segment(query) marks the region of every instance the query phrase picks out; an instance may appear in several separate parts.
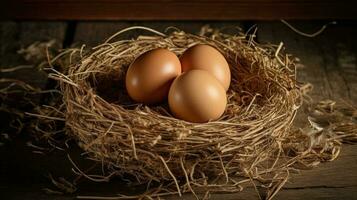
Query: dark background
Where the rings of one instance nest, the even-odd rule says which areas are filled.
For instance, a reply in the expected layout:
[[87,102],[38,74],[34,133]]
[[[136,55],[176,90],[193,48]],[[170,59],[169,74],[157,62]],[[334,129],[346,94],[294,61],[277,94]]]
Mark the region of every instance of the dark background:
[[[300,58],[302,66],[298,69],[298,81],[309,82],[315,86],[310,96],[316,100],[328,99],[341,100],[356,104],[357,100],[357,25],[355,7],[350,1],[316,0],[303,1],[293,0],[274,0],[270,1],[256,0],[231,0],[215,1],[211,0],[187,1],[163,0],[136,1],[114,0],[97,1],[93,0],[85,1],[78,0],[72,1],[17,0],[4,2],[0,8],[0,65],[2,69],[29,63],[16,51],[37,41],[47,41],[54,38],[59,46],[65,48],[82,45],[95,46],[119,30],[135,25],[151,27],[163,32],[168,26],[174,26],[187,32],[198,33],[202,26],[207,25],[216,28],[225,28],[226,33],[235,34],[239,30],[244,32],[253,26],[257,26],[256,41],[263,43],[283,43],[286,51]],[[50,173],[57,181],[60,176],[72,181],[74,176],[71,170],[72,166],[67,157],[66,152],[54,151],[46,155],[33,153],[34,149],[26,143],[31,140],[30,130],[24,129],[20,134],[8,129],[12,114],[1,110],[0,169],[0,199],[72,199],[79,195],[114,196],[118,193],[134,193],[143,189],[129,187],[120,179],[113,180],[109,183],[94,183],[84,179],[78,183],[78,189],[74,194],[56,195],[47,195],[43,188],[57,189],[48,177]],[[357,146],[344,145],[340,156],[336,161],[322,164],[315,169],[304,171],[292,177],[282,191],[277,195],[275,199],[357,199]],[[44,88],[47,83],[46,76],[37,70],[25,69],[10,73],[0,73],[0,78],[12,77],[33,85]],[[253,188],[248,188],[238,194],[214,194],[212,199],[259,199]],[[313,38],[301,36],[282,23],[279,19],[286,19],[295,27],[307,33],[316,32],[324,25],[333,21],[338,22],[328,26],[324,32]],[[70,153],[76,163],[81,166],[87,166],[89,162],[78,159],[80,150],[74,145]],[[1,106],[11,105],[16,109],[27,109],[15,101],[9,102],[1,101]],[[143,32],[134,31],[123,36],[129,38],[135,37]],[[195,199],[190,195],[186,195],[183,199]],[[303,120],[297,120],[295,124],[303,123]],[[169,199],[178,198],[174,196]]]

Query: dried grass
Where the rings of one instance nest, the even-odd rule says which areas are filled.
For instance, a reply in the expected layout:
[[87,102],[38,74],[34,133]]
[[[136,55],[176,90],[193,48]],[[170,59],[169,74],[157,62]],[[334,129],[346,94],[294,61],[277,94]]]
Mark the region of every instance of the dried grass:
[[[60,64],[63,70],[52,69],[51,78],[59,81],[63,99],[50,106],[42,108],[36,115],[43,124],[53,127],[55,121],[64,121],[67,129],[66,133],[77,141],[82,149],[86,152],[85,156],[103,164],[103,175],[88,175],[75,166],[78,173],[94,181],[107,181],[113,176],[124,176],[134,183],[149,184],[155,182],[161,183],[159,187],[140,196],[134,196],[130,198],[157,197],[168,194],[197,193],[205,193],[204,198],[209,197],[209,192],[239,192],[247,185],[253,183],[255,187],[268,189],[267,199],[272,198],[288,180],[289,174],[299,169],[310,168],[325,160],[332,160],[337,157],[342,140],[356,140],[356,124],[344,124],[344,131],[330,131],[328,135],[325,128],[319,129],[312,123],[310,129],[295,129],[292,124],[298,110],[302,105],[305,88],[297,84],[294,58],[283,53],[282,44],[278,46],[257,44],[252,38],[244,34],[233,36],[224,34],[206,27],[199,35],[188,34],[178,30],[165,34],[143,27],[132,27],[113,36],[89,52],[84,52],[84,48],[68,50],[49,62]],[[228,95],[228,103],[225,113],[219,120],[200,124],[187,122],[171,117],[166,104],[152,106],[138,105],[131,101],[126,93],[124,83],[125,73],[130,63],[139,55],[151,49],[159,47],[166,48],[180,56],[187,48],[199,43],[213,45],[225,56],[231,67],[232,80]],[[117,40],[118,35],[131,29],[143,29],[153,32],[155,36],[140,36],[136,39],[128,40]],[[110,199],[129,198],[129,196],[118,196]],[[335,129],[341,130],[341,126],[335,125]],[[319,123],[315,115],[315,125]],[[70,63],[61,62],[65,59]],[[83,196],[79,198],[94,198]]]

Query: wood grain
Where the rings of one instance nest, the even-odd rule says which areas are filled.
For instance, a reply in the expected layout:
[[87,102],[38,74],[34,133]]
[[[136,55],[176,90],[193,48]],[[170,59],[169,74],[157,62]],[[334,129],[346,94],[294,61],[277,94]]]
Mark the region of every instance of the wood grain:
[[[190,33],[198,34],[203,26],[208,25],[213,28],[224,28],[225,33],[230,33],[232,34],[237,33],[238,30],[243,30],[245,24],[240,22],[234,21],[226,21],[222,22],[212,21],[189,21],[185,22],[181,21],[147,21],[149,22],[131,21],[122,22],[116,21],[102,21],[98,22],[86,21],[82,21],[77,24],[73,42],[78,45],[85,44],[88,46],[92,46],[97,45],[107,39],[108,37],[121,30],[133,26],[143,26],[154,29],[160,32],[165,33],[168,27],[175,28]],[[142,30],[132,30],[128,32],[120,35],[117,39],[131,39],[135,38],[140,35],[154,35],[151,32]],[[96,30],[94,31],[88,31],[90,30]]]
[[[329,28],[320,36],[313,38],[306,38],[298,35],[280,23],[268,22],[257,22],[258,26],[257,34],[259,42],[268,42],[277,43],[283,41],[287,52],[292,53],[300,58],[304,68],[300,69],[298,74],[299,80],[313,83],[315,87],[311,97],[318,99],[332,98],[337,99],[341,98],[356,104],[357,65],[356,61],[357,53],[357,42],[354,38],[357,32],[357,27],[349,25],[344,25]],[[62,200],[73,199],[78,195],[114,196],[118,193],[134,193],[140,191],[136,188],[130,187],[118,178],[106,183],[96,183],[86,180],[81,181],[78,185],[78,191],[74,194],[60,196],[45,194],[42,189],[48,187],[55,189],[47,177],[50,172],[55,177],[64,177],[70,180],[73,176],[71,165],[66,156],[66,152],[55,152],[45,156],[31,153],[32,149],[26,146],[27,138],[26,133],[20,137],[16,137],[14,141],[6,141],[0,148],[0,154],[2,158],[0,165],[0,195],[6,199],[36,199],[40,200],[51,199]],[[332,162],[323,163],[311,170],[302,171],[298,174],[294,174],[285,186],[274,199],[280,200],[291,199],[329,199],[333,200],[346,199],[357,199],[357,145],[344,145],[339,158]],[[174,25],[193,33],[198,32],[199,28],[204,22],[77,22],[72,40],[77,43],[85,43],[90,46],[95,45],[119,29],[133,25],[142,25],[152,27],[162,31],[168,26]],[[51,22],[47,22],[42,25],[35,23],[31,25],[26,22],[19,23],[11,22],[7,23],[0,23],[0,27],[8,33],[3,32],[0,39],[7,54],[1,58],[0,62],[13,54],[16,54],[16,48],[7,43],[25,44],[38,39],[55,37],[62,38],[66,31],[60,28],[55,31],[51,31],[63,25]],[[253,188],[247,188],[243,192],[235,194],[213,194],[211,199],[260,199]],[[306,31],[314,31],[320,27],[322,23],[310,23],[302,22],[293,24]],[[79,150],[74,148],[73,160],[82,167],[88,165],[87,161],[78,159]],[[222,23],[212,23],[214,27],[233,26],[238,25],[244,27],[245,23],[232,22]],[[196,199],[191,195],[186,193],[182,199]],[[133,33],[125,36],[134,38],[137,33]],[[171,196],[165,199],[177,199],[177,196]],[[302,119],[296,123],[306,123]],[[28,74],[29,79],[36,76]],[[15,62],[9,58],[8,62]]]
[[[357,89],[356,84],[357,78],[356,57],[357,59],[356,49],[357,41],[351,38],[357,33],[357,29],[351,26],[330,26],[320,35],[314,38],[307,38],[296,33],[280,22],[270,23],[262,22],[257,24],[258,30],[257,34],[259,42],[279,44],[280,42],[284,42],[284,47],[288,53],[300,58],[303,68],[298,70],[298,80],[304,82],[309,82],[314,85],[314,89],[311,94],[314,99],[319,100],[327,98],[338,100],[342,99],[356,103],[357,101],[356,95]],[[321,27],[321,23],[300,23],[293,23],[293,25],[306,32],[313,32],[317,30]]]
[[[267,42],[277,44],[283,41],[286,52],[290,53],[299,58],[303,67],[298,69],[298,80],[302,82],[309,82],[313,84],[314,88],[310,95],[315,100],[332,99],[338,101],[346,101],[356,105],[357,101],[356,94],[357,69],[356,61],[356,42],[350,38],[356,33],[357,29],[350,26],[335,26],[327,28],[325,32],[318,36],[313,38],[307,38],[296,33],[281,23],[273,23],[259,22],[257,25],[258,29],[257,33],[258,41],[262,43]],[[303,171],[298,175],[294,175],[289,182],[280,193],[279,192],[275,199],[357,199],[357,175],[356,171],[357,165],[357,146],[351,146],[345,145],[339,158],[335,161],[321,164],[313,170]],[[320,28],[322,24],[316,23],[304,23],[298,22],[293,25],[306,32],[314,32]],[[300,111],[296,125],[301,125],[307,123],[305,115]]]
[[13,0],[1,7],[0,14],[1,18],[10,19],[35,19],[68,20],[79,19],[92,20],[94,19],[139,20],[214,20],[253,19],[257,20],[288,19],[356,19],[356,13],[354,8],[349,1],[345,0],[336,1],[332,0],[307,0],[303,1],[295,0],[272,0],[268,1],[262,0],[220,0],[222,1],[208,0],[182,1],[176,0],[138,0],[134,1],[124,0],[90,0],[86,1],[80,0],[53,0],[49,1],[41,0]]

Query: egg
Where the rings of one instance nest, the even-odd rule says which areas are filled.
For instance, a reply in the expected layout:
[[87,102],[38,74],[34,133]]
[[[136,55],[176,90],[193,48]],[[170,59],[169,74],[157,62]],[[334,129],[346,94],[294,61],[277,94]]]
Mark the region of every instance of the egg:
[[226,107],[227,101],[226,92],[224,88],[217,79],[208,72],[209,71],[202,70],[191,70],[184,73],[177,77],[172,84],[169,92],[168,99],[169,107],[173,115],[177,118],[182,119],[186,121],[193,122],[200,122],[200,123],[218,119],[224,112]]
[[185,72],[194,69],[198,69],[205,70],[212,74],[222,85],[227,92],[231,81],[231,75],[229,65],[225,58],[218,50],[211,46],[202,44],[198,44],[186,50],[180,58],[182,68],[183,72]]
[[152,50],[148,51],[138,57],[129,67],[126,74],[126,88],[129,95],[134,101],[142,103],[151,104],[157,103],[162,101],[166,99],[172,82],[181,72],[181,65],[178,57],[172,52],[166,49],[159,48]]

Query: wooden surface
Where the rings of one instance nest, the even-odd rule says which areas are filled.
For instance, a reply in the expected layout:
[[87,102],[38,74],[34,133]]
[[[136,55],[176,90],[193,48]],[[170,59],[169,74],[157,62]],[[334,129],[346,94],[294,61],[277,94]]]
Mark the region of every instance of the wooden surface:
[[191,1],[169,0],[137,0],[133,1],[127,0],[52,0],[48,1],[42,0],[14,0],[5,2],[0,8],[0,17],[8,19],[56,19],[65,20],[92,19],[149,20],[223,20],[252,19],[256,20],[299,19],[356,19],[355,7],[351,1],[343,0],[336,1],[334,0],[277,0],[222,0],[218,1],[214,0],[197,0]]
[[[278,43],[282,41],[286,50],[299,57],[304,67],[298,71],[298,80],[312,82],[315,88],[311,96],[317,100],[328,98],[341,99],[357,104],[357,42],[355,38],[357,31],[357,26],[350,22],[329,27],[324,33],[314,38],[307,38],[297,34],[279,22],[213,22],[214,27],[231,27],[240,26],[247,30],[252,24],[258,24],[257,41],[262,42]],[[95,183],[84,180],[78,184],[78,191],[74,194],[62,195],[48,195],[42,189],[46,187],[54,188],[47,177],[50,172],[54,177],[64,177],[70,180],[73,176],[70,163],[66,157],[65,153],[55,152],[45,156],[31,153],[32,149],[25,144],[28,138],[25,131],[22,135],[15,136],[10,133],[12,140],[6,140],[1,136],[0,153],[1,157],[0,168],[0,196],[4,199],[55,199],[62,200],[73,199],[77,195],[114,196],[118,193],[135,193],[135,189],[127,186],[119,179],[113,180],[109,183]],[[198,32],[200,27],[207,22],[81,22],[76,23],[52,22],[0,22],[1,44],[0,66],[17,65],[24,62],[16,54],[16,49],[23,45],[27,45],[36,40],[47,40],[51,38],[55,38],[64,45],[86,43],[90,45],[95,45],[119,29],[133,25],[146,25],[162,31],[168,26],[177,26],[191,32]],[[335,161],[322,164],[311,170],[303,171],[299,174],[294,175],[275,198],[283,200],[288,199],[357,199],[357,145],[344,145],[340,157]],[[248,188],[239,194],[213,194],[211,199],[260,199],[253,188]],[[298,22],[293,24],[306,31],[313,31],[319,28],[322,23],[316,22]],[[40,82],[33,73],[26,72],[27,77],[20,73],[16,76],[30,81]],[[85,165],[86,161],[75,159],[78,164]],[[185,195],[183,199],[195,199],[190,195]],[[177,199],[176,195],[167,199]],[[127,35],[124,37],[131,37],[135,35]]]

